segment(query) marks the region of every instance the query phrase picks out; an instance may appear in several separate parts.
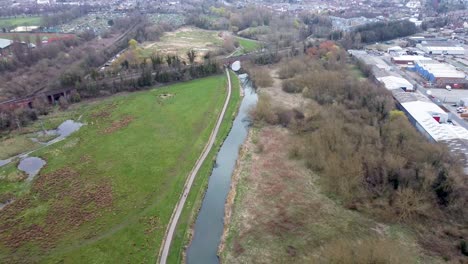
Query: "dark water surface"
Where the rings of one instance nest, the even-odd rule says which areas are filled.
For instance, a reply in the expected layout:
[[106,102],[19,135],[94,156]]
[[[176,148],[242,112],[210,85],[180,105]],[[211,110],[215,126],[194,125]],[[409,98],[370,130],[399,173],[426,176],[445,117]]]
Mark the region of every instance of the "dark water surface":
[[187,263],[200,264],[212,264],[219,263],[217,252],[224,226],[224,210],[226,198],[230,188],[231,178],[238,156],[239,149],[245,140],[250,126],[249,115],[249,110],[256,105],[257,99],[257,95],[248,80],[246,75],[240,75],[240,80],[244,90],[244,97],[241,103],[238,114],[233,123],[232,129],[221,147],[216,159],[216,164],[209,179],[208,188],[203,201],[202,206],[196,221],[193,239],[187,251]]

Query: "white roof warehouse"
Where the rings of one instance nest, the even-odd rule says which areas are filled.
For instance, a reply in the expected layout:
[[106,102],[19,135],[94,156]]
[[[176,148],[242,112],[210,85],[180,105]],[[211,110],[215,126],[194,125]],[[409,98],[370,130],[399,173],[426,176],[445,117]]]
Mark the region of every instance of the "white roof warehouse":
[[444,54],[449,55],[464,55],[466,50],[462,47],[456,46],[445,46],[426,44],[417,44],[417,46],[415,46],[428,54],[436,55],[440,55]]
[[406,91],[413,91],[414,87],[410,82],[405,79],[401,77],[393,76],[387,76],[383,77],[377,78],[377,80],[383,83],[388,90],[401,89],[405,90]]

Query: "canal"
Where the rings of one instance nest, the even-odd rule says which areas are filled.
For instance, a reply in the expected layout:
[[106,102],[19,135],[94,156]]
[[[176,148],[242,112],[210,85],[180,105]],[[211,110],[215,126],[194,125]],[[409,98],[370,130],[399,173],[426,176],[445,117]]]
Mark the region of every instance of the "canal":
[[250,109],[257,104],[257,95],[255,91],[252,87],[247,75],[239,75],[240,81],[244,94],[237,116],[234,121],[232,128],[222,146],[216,158],[216,164],[210,176],[207,190],[199,213],[196,221],[193,239],[187,251],[187,263],[194,264],[214,264],[219,263],[217,252],[224,226],[224,210],[226,198],[230,188],[231,180],[240,148],[247,136],[250,125],[249,114]]

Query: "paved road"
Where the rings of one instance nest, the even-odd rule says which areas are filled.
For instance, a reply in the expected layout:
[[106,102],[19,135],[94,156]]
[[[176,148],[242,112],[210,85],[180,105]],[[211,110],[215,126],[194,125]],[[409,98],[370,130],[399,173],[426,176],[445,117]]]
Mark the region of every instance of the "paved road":
[[229,72],[226,68],[226,73],[228,81],[228,93],[222,110],[218,118],[216,125],[211,134],[207,144],[204,149],[201,155],[197,161],[188,178],[185,184],[183,193],[178,202],[176,206],[168,226],[165,237],[163,241],[161,249],[159,253],[159,263],[164,264],[166,263],[170,248],[173,236],[179,219],[188,195],[192,186],[194,180],[200,168],[213,146],[220,127],[222,123],[226,110],[228,106],[231,94],[231,82]]

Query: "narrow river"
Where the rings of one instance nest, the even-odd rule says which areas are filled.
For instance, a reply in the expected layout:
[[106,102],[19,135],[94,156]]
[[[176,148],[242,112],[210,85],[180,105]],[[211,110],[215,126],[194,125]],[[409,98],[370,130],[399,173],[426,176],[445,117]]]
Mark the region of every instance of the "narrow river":
[[246,75],[240,75],[239,77],[244,93],[244,97],[241,103],[238,114],[233,123],[232,129],[221,147],[216,159],[216,164],[209,179],[208,188],[203,201],[202,206],[196,221],[193,239],[187,251],[187,263],[194,264],[215,264],[219,263],[217,252],[224,226],[224,210],[226,198],[230,188],[231,178],[238,156],[239,149],[245,140],[250,126],[249,116],[249,112],[252,107],[256,105],[257,99],[257,95],[251,86]]

